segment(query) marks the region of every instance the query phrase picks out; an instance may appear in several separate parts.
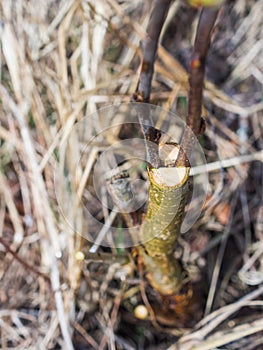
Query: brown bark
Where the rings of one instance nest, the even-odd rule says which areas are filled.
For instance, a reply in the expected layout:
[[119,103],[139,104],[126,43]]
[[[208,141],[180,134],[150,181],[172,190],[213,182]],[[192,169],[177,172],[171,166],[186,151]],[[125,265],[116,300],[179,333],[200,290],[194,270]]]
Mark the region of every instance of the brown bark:
[[219,10],[218,8],[203,8],[201,12],[197,29],[195,40],[193,53],[190,65],[189,80],[188,114],[186,120],[187,127],[184,133],[182,144],[182,149],[185,153],[181,152],[177,161],[177,166],[186,165],[185,155],[190,159],[191,149],[195,138],[203,132],[204,128],[204,121],[201,117],[203,96],[203,90],[205,71],[205,66],[207,54],[210,46],[210,41],[212,32]]
[[149,102],[150,98],[151,86],[154,69],[154,63],[158,46],[158,42],[159,38],[171,1],[172,0],[154,0],[152,10],[147,29],[147,37],[142,42],[142,51],[143,57],[140,74],[139,81],[136,90],[135,94],[133,96],[133,100],[137,102]]
[[[158,44],[159,37],[168,11],[171,0],[154,0],[152,10],[147,28],[147,36],[142,42],[142,56],[143,56],[138,84],[136,90],[131,99],[132,102],[149,102],[154,69],[154,65]],[[159,165],[159,161],[157,149],[161,133],[153,127],[152,119],[150,113],[150,106],[143,105],[138,108],[138,116],[146,142],[147,162],[153,167],[157,168]]]

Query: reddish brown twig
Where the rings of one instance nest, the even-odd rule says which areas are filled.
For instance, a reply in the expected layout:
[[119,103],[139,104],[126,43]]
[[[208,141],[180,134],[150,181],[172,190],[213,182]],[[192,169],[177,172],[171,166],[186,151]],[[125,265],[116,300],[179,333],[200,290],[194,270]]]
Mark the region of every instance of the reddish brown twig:
[[140,74],[139,81],[136,90],[135,94],[133,96],[133,100],[137,102],[149,102],[151,89],[152,78],[154,70],[154,63],[157,50],[159,37],[168,11],[171,0],[154,0],[153,6],[151,14],[147,28],[147,37],[142,42],[142,51],[143,57]]
[[202,120],[201,116],[203,96],[203,89],[205,70],[206,57],[210,46],[210,41],[212,32],[219,10],[216,6],[216,8],[203,8],[201,12],[197,29],[195,40],[193,53],[190,65],[189,80],[189,84],[188,113],[186,121],[188,127],[185,131],[182,142],[182,149],[177,160],[176,165],[185,165],[185,154],[189,160],[190,159],[191,149],[194,141],[193,138],[201,133],[202,129]]
[[1,236],[0,239],[0,244],[2,244],[7,252],[11,254],[14,258],[16,260],[23,266],[35,274],[40,276],[47,280],[49,283],[50,281],[50,280],[49,276],[44,273],[40,271],[36,268],[30,264],[29,264],[23,259],[14,251],[10,248],[9,244],[5,242],[5,241]]
[[86,340],[87,344],[88,344],[93,347],[91,348],[98,349],[98,344],[87,332],[79,323],[75,322],[74,323],[74,327],[77,332]]
[[[147,28],[147,37],[142,42],[142,56],[143,56],[138,84],[135,92],[132,97],[132,102],[149,102],[154,69],[154,65],[158,44],[159,37],[168,11],[171,0],[155,0],[153,4],[152,10]],[[154,128],[151,116],[150,106],[142,105],[137,109],[139,121],[146,141],[147,162],[153,167],[157,168],[159,165],[159,160],[157,146],[161,135],[159,131]]]
[[204,8],[201,12],[198,25],[194,46],[194,51],[192,57],[190,66],[189,81],[189,103],[187,120],[187,124],[191,129],[196,136],[198,136],[200,132],[201,121],[202,99],[204,79],[206,58],[210,43],[211,34],[217,17],[218,12],[218,8]]

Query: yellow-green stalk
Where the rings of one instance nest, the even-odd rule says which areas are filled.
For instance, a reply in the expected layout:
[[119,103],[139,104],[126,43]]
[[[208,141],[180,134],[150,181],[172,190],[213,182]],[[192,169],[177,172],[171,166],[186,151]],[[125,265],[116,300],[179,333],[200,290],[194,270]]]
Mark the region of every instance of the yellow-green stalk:
[[200,6],[207,7],[214,7],[219,6],[225,1],[223,0],[188,0],[188,3],[192,6],[196,7]]
[[146,216],[141,229],[140,236],[142,243],[139,249],[139,254],[142,258],[145,266],[147,278],[154,289],[165,295],[172,295],[179,291],[182,285],[182,273],[180,265],[174,255],[174,251],[184,216],[185,207],[189,190],[189,183],[188,183],[190,168],[186,166],[175,167],[174,164],[179,151],[179,146],[174,144],[160,145],[160,156],[163,156],[163,166],[157,168],[149,168],[148,170],[150,185],[148,199],[148,206]]

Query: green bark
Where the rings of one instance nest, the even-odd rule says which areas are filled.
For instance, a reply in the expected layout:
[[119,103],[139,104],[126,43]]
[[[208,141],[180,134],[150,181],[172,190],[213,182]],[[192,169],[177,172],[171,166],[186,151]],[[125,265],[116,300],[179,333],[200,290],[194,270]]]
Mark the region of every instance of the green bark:
[[[179,234],[184,215],[184,211],[189,190],[189,176],[190,168],[182,168],[186,175],[175,185],[167,185],[165,178],[158,176],[161,169],[148,169],[150,183],[148,205],[146,216],[140,232],[142,244],[139,248],[139,254],[142,258],[147,272],[147,277],[152,287],[164,295],[171,295],[179,291],[182,284],[182,273],[180,265],[174,256],[174,250],[176,245],[176,241]],[[172,172],[176,175],[178,168],[172,168]]]

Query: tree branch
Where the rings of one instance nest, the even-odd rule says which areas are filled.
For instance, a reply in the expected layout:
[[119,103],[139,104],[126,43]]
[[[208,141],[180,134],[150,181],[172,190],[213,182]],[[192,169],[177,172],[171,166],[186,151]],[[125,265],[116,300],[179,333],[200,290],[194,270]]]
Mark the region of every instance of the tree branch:
[[218,7],[214,8],[203,8],[200,15],[195,40],[193,53],[190,65],[189,80],[188,114],[186,119],[186,123],[188,127],[184,132],[181,151],[177,160],[176,165],[178,166],[186,164],[186,157],[190,160],[191,149],[194,139],[193,141],[194,136],[200,135],[203,131],[205,125],[203,125],[204,121],[201,117],[203,96],[203,90],[205,71],[205,66],[208,50],[210,46],[210,42],[212,31],[219,11]]
[[35,274],[42,277],[49,282],[50,282],[50,277],[46,274],[40,271],[32,265],[28,263],[23,259],[14,251],[12,249],[6,241],[1,237],[0,238],[0,244],[2,244],[7,252],[11,254],[15,260],[16,260],[25,268],[29,270]]
[[142,42],[142,51],[143,57],[139,79],[135,94],[133,96],[133,100],[136,102],[149,102],[150,98],[151,86],[154,69],[154,63],[157,50],[159,37],[168,11],[171,0],[155,0],[153,6],[151,14],[147,28],[147,37]]
[[[152,10],[147,28],[147,36],[142,42],[142,56],[143,56],[138,84],[136,90],[131,99],[132,102],[144,102],[148,103],[150,99],[151,86],[154,69],[154,65],[158,44],[159,37],[168,11],[171,0],[154,0]],[[142,105],[138,109],[138,116],[146,143],[147,161],[153,167],[157,168],[159,165],[159,159],[157,151],[161,133],[160,131],[154,128],[150,112],[150,106]]]
[[187,120],[187,124],[192,130],[195,135],[198,136],[200,132],[201,121],[202,101],[203,88],[205,71],[205,66],[207,53],[210,45],[210,40],[213,27],[217,17],[218,12],[218,8],[204,8],[201,12],[198,25],[194,46],[194,51],[192,57],[190,66],[189,91],[189,103]]

